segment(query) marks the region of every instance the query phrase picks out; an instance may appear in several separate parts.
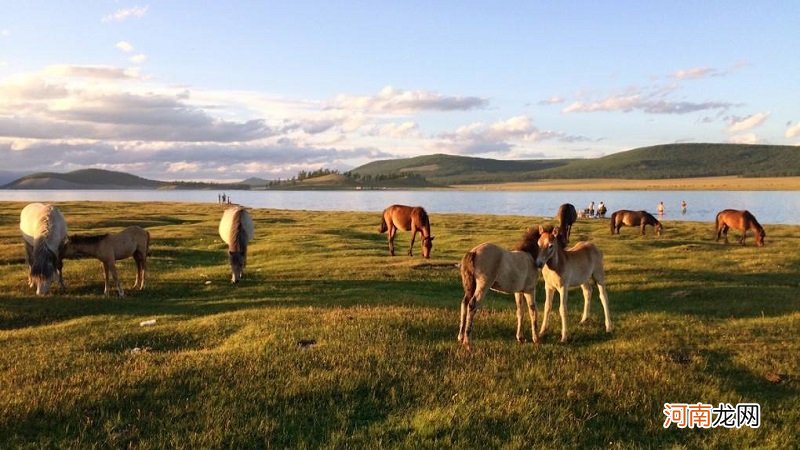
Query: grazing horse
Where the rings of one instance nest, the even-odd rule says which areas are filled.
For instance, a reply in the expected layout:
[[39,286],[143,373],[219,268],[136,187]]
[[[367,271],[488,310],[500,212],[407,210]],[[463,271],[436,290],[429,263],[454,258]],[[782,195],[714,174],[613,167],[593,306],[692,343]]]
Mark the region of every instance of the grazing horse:
[[619,230],[623,225],[628,226],[640,226],[641,230],[641,235],[645,236],[645,229],[646,225],[650,225],[654,227],[657,236],[661,235],[663,227],[660,221],[656,219],[653,215],[645,211],[618,210],[611,214],[610,223],[611,234],[619,234]]
[[110,295],[112,278],[120,297],[124,297],[124,291],[120,282],[115,264],[117,260],[133,257],[137,268],[136,280],[132,288],[143,290],[145,283],[146,261],[149,250],[150,238],[149,232],[138,226],[131,226],[118,233],[111,233],[91,235],[83,234],[69,236],[64,249],[64,259],[80,259],[90,257],[100,260],[103,268],[104,284],[104,296]]
[[418,206],[414,207],[402,205],[392,205],[383,210],[382,220],[379,229],[380,234],[388,231],[388,241],[390,254],[394,257],[394,240],[397,230],[411,231],[411,241],[408,253],[409,256],[413,256],[413,249],[416,236],[418,232],[422,234],[422,252],[424,258],[429,258],[432,247],[432,242],[435,237],[431,235],[430,223],[428,215],[424,208]]
[[560,206],[555,217],[559,222],[559,228],[565,231],[565,238],[568,243],[570,238],[572,225],[576,222],[578,216],[574,204],[566,203]]
[[228,250],[230,265],[232,274],[231,283],[237,283],[242,278],[247,258],[247,249],[248,243],[254,238],[254,224],[249,214],[245,208],[240,206],[236,206],[225,210],[219,225],[219,233],[222,239],[228,246]]
[[592,288],[590,280],[594,280],[598,288],[600,298],[604,311],[606,332],[611,332],[612,328],[609,315],[608,298],[605,283],[602,252],[592,243],[581,242],[569,249],[564,248],[566,243],[558,228],[548,230],[540,227],[538,243],[538,255],[536,259],[536,266],[542,268],[542,275],[545,282],[545,304],[540,336],[546,331],[555,291],[559,291],[560,299],[560,313],[562,328],[561,342],[565,342],[568,336],[567,327],[567,299],[569,286],[580,285],[584,295],[584,308],[581,323],[585,322],[589,316]]
[[522,299],[524,295],[528,308],[533,343],[538,343],[535,297],[535,290],[538,274],[535,263],[538,247],[539,231],[530,228],[513,252],[490,243],[483,243],[473,248],[463,256],[460,266],[460,272],[465,295],[462,300],[458,340],[469,348],[474,318],[479,306],[489,289],[505,293],[514,293],[516,302],[517,324],[516,338],[520,342],[524,342],[522,327],[523,318]]
[[56,277],[62,289],[64,289],[64,284],[62,276],[62,259],[61,255],[67,235],[67,225],[59,209],[51,205],[39,203],[31,203],[24,207],[20,215],[20,225],[26,253],[26,261],[29,267],[28,283],[31,288],[35,283],[37,295],[47,295],[50,284]]
[[719,241],[720,237],[724,235],[725,243],[728,243],[727,233],[729,228],[733,228],[742,231],[742,235],[738,242],[742,245],[745,245],[745,241],[747,230],[752,230],[756,241],[757,246],[763,246],[766,235],[764,229],[753,215],[748,210],[740,210],[726,209],[718,213],[716,217],[716,232],[717,234],[716,241]]

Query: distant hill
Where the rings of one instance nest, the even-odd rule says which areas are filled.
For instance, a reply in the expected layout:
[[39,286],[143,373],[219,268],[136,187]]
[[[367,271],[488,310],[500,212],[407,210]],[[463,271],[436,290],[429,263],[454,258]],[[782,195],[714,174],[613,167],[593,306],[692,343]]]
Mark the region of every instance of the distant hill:
[[249,185],[235,184],[223,184],[196,182],[166,182],[147,179],[126,173],[99,169],[83,169],[65,173],[46,172],[27,175],[2,186],[3,189],[141,189],[249,189]]
[[354,169],[349,173],[359,176],[390,176],[400,174],[417,174],[432,183],[445,185],[529,181],[545,179],[617,178],[626,179],[650,179],[725,176],[763,177],[768,176],[800,176],[800,147],[733,144],[668,144],[630,150],[599,158],[584,159],[530,160],[500,160],[439,154],[410,158],[372,162]]
[[272,180],[269,180],[257,177],[250,177],[238,183],[248,185],[252,187],[262,187],[262,188],[268,184]]

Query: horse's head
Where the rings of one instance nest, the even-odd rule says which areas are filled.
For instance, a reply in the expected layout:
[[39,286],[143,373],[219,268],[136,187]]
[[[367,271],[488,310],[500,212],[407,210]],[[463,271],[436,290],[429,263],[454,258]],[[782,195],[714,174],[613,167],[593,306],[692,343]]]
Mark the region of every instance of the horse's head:
[[423,257],[426,258],[430,258],[430,254],[432,249],[432,242],[434,238],[434,236],[430,236],[428,237],[423,237],[422,245]]
[[761,246],[765,245],[765,241],[766,233],[764,229],[763,228],[759,228],[754,235],[755,235],[755,238],[757,246]]
[[232,275],[231,282],[237,284],[242,277],[245,263],[244,253],[240,251],[229,251],[229,258]]
[[539,238],[537,243],[539,250],[535,260],[537,268],[542,268],[549,260],[555,256],[559,245],[559,228],[545,228],[541,226],[539,228]]
[[663,229],[661,222],[656,220],[655,225],[655,231],[657,236],[661,236]]

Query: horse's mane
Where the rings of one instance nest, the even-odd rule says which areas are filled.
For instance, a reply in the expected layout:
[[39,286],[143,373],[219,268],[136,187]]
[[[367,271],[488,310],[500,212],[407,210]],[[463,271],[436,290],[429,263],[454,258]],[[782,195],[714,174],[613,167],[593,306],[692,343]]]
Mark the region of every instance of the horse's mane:
[[47,246],[46,238],[42,237],[35,240],[33,248],[32,262],[30,272],[32,277],[46,280],[52,277],[55,272],[55,266],[56,254]]
[[750,219],[755,226],[760,230],[763,230],[763,228],[752,213],[749,212],[749,210],[745,210],[744,213],[745,218],[746,218]]
[[68,239],[70,244],[81,245],[96,245],[104,239],[109,236],[109,233],[102,234],[80,234],[70,235]]
[[529,253],[533,256],[536,257],[538,253],[538,242],[540,235],[539,230],[533,227],[527,229],[523,235],[522,239],[512,250],[519,251],[523,251]]
[[233,215],[231,223],[232,237],[229,250],[235,252],[245,252],[247,247],[247,240],[248,242],[247,234],[241,219],[244,212],[242,208]]
[[421,225],[430,227],[430,223],[428,215],[425,209],[421,207],[417,207],[419,212]]

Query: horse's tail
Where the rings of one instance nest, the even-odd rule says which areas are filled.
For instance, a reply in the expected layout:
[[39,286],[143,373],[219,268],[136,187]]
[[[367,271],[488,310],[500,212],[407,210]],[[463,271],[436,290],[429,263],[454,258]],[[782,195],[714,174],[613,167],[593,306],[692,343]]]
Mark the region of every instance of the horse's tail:
[[716,215],[715,222],[715,228],[714,233],[717,237],[717,239],[719,238],[719,234],[721,229],[721,219],[722,211]]
[[618,213],[619,212],[615,212],[611,214],[610,219],[610,229],[612,236],[615,232],[616,224],[616,217]]
[[476,288],[475,267],[475,259],[477,254],[473,251],[469,251],[462,257],[460,265],[460,271],[464,293],[464,300],[469,301],[474,296]]
[[386,211],[384,211],[384,213],[381,217],[381,223],[379,227],[379,233],[385,233],[388,229],[388,225],[386,221]]
[[151,235],[149,231],[145,230],[145,237],[146,235],[145,244],[145,255],[149,257],[151,255],[150,248],[151,239]]

